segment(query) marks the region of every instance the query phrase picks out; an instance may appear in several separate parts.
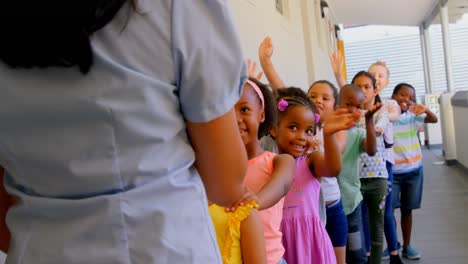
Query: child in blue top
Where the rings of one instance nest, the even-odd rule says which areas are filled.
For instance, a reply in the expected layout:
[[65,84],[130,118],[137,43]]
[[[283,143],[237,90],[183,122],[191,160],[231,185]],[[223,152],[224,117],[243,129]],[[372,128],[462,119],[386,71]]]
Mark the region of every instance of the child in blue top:
[[417,104],[415,100],[415,91],[414,87],[406,83],[400,83],[395,88],[392,95],[392,99],[396,100],[399,105],[401,110],[401,114],[398,120],[394,124],[394,151],[395,163],[393,167],[394,178],[393,199],[393,208],[400,208],[401,212],[401,226],[403,237],[403,257],[410,259],[420,259],[419,253],[410,246],[412,227],[412,210],[420,208],[421,204],[423,187],[422,153],[417,134],[421,125],[425,123],[436,123],[438,120],[437,116],[422,104]]

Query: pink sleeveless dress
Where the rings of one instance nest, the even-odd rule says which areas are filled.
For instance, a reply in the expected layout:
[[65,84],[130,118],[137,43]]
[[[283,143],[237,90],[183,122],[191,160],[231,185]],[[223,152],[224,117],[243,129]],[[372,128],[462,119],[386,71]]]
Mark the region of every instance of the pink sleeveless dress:
[[[284,248],[282,244],[282,236],[280,228],[283,210],[283,198],[275,205],[267,209],[259,211],[259,215],[262,221],[264,230],[267,259],[267,264],[277,264],[284,254]],[[259,156],[248,161],[248,166],[245,181],[247,187],[256,194],[263,188],[263,186],[271,180],[273,169],[273,161],[276,155],[276,154],[266,151]]]
[[292,187],[285,198],[283,210],[283,217],[281,225],[281,230],[283,234],[283,244],[285,248],[285,253],[284,258],[287,263],[302,264],[336,264],[336,259],[331,241],[320,219],[318,206],[320,183],[316,177],[311,172],[307,164],[306,157],[301,157],[296,160],[296,175]]

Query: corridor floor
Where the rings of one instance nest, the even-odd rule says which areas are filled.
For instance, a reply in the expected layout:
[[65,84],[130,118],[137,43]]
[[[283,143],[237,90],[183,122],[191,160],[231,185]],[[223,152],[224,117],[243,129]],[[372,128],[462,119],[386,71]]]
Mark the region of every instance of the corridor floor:
[[[413,212],[413,225],[412,246],[419,251],[421,255],[421,259],[417,261],[404,260],[405,263],[418,264],[468,264],[468,172],[456,166],[447,166],[443,163],[443,159],[441,150],[437,148],[429,150],[424,149],[423,153],[424,159],[424,188],[422,208]],[[395,215],[399,224],[400,215],[397,212]],[[401,230],[398,226],[399,237],[401,241]]]

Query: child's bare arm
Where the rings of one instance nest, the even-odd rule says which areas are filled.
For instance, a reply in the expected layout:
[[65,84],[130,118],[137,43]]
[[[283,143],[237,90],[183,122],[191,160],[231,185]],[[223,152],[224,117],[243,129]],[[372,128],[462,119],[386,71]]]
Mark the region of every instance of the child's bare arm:
[[[196,159],[195,163],[205,187],[208,198],[215,203],[222,206],[230,206],[243,197],[246,191],[244,183],[244,179],[247,168],[247,155],[238,130],[236,118],[234,110],[230,110],[229,112],[216,119],[206,123],[199,123],[187,122],[187,127],[191,142],[195,152]],[[220,177],[220,172],[224,172],[223,177]],[[226,142],[226,138],[231,139]],[[227,149],[231,150],[226,152]]]
[[437,116],[424,105],[420,104],[417,104],[413,107],[412,107],[411,111],[417,115],[419,115],[425,113],[426,115],[425,119],[424,120],[425,123],[437,123],[438,121],[438,120]]
[[342,158],[341,154],[343,149],[343,143],[339,142],[336,136],[338,132],[344,131],[352,127],[360,116],[360,112],[350,113],[345,109],[339,109],[329,116],[323,129],[324,145],[324,152],[319,152],[311,153],[308,157],[308,164],[314,171],[314,175],[317,177],[332,177],[336,176],[340,173],[342,164]]
[[261,71],[257,73],[256,69],[257,65],[257,63],[256,62],[249,59],[248,58],[247,63],[248,76],[257,80],[258,80],[259,82],[263,75],[263,72]]
[[341,70],[343,67],[344,63],[344,59],[342,54],[337,50],[335,50],[332,54],[330,58],[330,59],[334,73],[339,88],[347,84],[346,80],[345,80]]
[[337,142],[338,142],[340,149],[341,153],[345,153],[344,152],[346,148],[347,132],[348,131],[344,130],[336,133]]
[[396,102],[395,103],[387,105],[388,115],[390,122],[395,122],[399,118],[401,114],[401,110]]
[[374,126],[373,121],[368,121],[366,118],[366,138],[363,139],[363,144],[365,152],[370,156],[374,156],[376,152],[376,134]]
[[263,225],[256,209],[252,209],[248,217],[244,219],[241,223],[240,229],[241,239],[241,248],[243,263],[248,264],[267,264],[265,241],[264,236]]
[[363,141],[363,144],[365,152],[370,156],[376,155],[375,154],[377,150],[376,148],[377,144],[376,134],[374,125],[373,116],[381,107],[381,103],[377,103],[368,110],[365,115],[366,129],[366,137]]
[[295,174],[295,161],[293,157],[287,154],[278,154],[273,161],[273,173],[270,181],[266,184],[263,187],[257,194],[259,207],[258,209],[261,210],[269,208],[273,206],[277,203],[286,195],[290,188],[292,184]]
[[427,108],[425,112],[426,114],[426,116],[424,120],[425,123],[437,123],[438,121],[438,119],[436,115],[431,111]]
[[259,58],[262,69],[272,89],[277,89],[285,87],[284,83],[279,76],[271,60],[271,57],[273,53],[273,45],[270,37],[266,37],[262,42],[259,47]]

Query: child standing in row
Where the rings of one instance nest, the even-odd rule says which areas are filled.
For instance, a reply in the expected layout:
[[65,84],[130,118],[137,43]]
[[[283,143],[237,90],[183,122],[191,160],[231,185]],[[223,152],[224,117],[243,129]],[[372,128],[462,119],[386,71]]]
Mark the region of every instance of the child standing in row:
[[216,233],[217,240],[222,258],[224,264],[249,264],[266,263],[265,242],[263,231],[262,223],[257,210],[258,205],[254,200],[245,205],[237,207],[235,211],[231,212],[226,212],[225,208],[214,204],[210,203],[209,210]]
[[248,157],[248,165],[246,177],[246,185],[257,197],[259,214],[263,224],[263,228],[266,247],[267,263],[272,264],[281,263],[284,252],[284,248],[282,244],[282,234],[280,231],[280,226],[282,218],[283,198],[288,191],[294,178],[295,168],[295,164],[294,160],[291,156],[283,154],[276,154],[266,151],[261,147],[260,138],[268,134],[271,128],[276,122],[276,111],[273,97],[267,86],[262,84],[253,78],[249,78],[244,88],[243,94],[240,100],[236,103],[235,108],[240,133],[246,149]]
[[283,243],[286,249],[285,258],[288,263],[316,263],[331,264],[336,263],[336,259],[331,242],[319,217],[318,204],[320,185],[319,179],[324,176],[331,177],[336,176],[341,168],[341,152],[335,137],[336,132],[353,126],[355,121],[359,118],[359,114],[349,114],[346,110],[332,114],[324,128],[324,152],[320,151],[308,152],[312,144],[319,119],[318,111],[304,92],[297,96],[297,91],[289,89],[279,89],[283,90],[290,90],[292,94],[282,93],[284,97],[278,99],[279,119],[277,125],[271,130],[271,134],[275,137],[280,153],[287,153],[296,158],[296,176],[291,189],[286,196],[283,211],[282,229],[283,233]]
[[[346,216],[343,209],[343,205],[341,199],[341,195],[337,179],[336,177],[321,177],[320,180],[321,184],[321,188],[326,206],[326,229],[334,248],[337,264],[345,264],[347,237],[347,231],[348,225]],[[318,127],[317,136],[323,143],[323,125],[327,122],[328,118],[336,109],[338,101],[338,90],[333,84],[325,80],[321,80],[312,84],[308,92],[308,96],[318,109],[321,120],[321,126]],[[346,146],[346,131],[340,131],[335,134],[340,147],[340,151],[343,152]]]
[[[360,161],[360,169],[361,191],[363,196],[362,213],[363,222],[366,244],[366,250],[370,256],[369,263],[374,264],[381,263],[383,244],[384,214],[386,195],[387,197],[387,185],[388,174],[385,161],[385,147],[383,135],[389,123],[388,114],[381,108],[374,116],[374,123],[377,141],[377,151],[375,155],[370,156],[365,153],[361,154]],[[365,71],[361,71],[354,76],[352,83],[360,87],[364,94],[365,99],[364,106],[364,110],[368,110],[372,107],[381,103],[380,97],[377,93],[377,86],[376,81],[373,75]]]
[[[386,166],[388,177],[387,185],[388,185],[385,204],[384,219],[384,232],[388,248],[383,251],[383,259],[390,259],[390,264],[402,264],[401,260],[398,254],[398,244],[395,224],[392,207],[392,194],[393,178],[392,167],[394,162],[393,153],[393,131],[392,122],[394,122],[400,117],[400,109],[395,100],[389,99],[384,99],[382,102],[382,111],[386,112],[390,122],[384,130],[383,136],[386,149],[385,150],[384,155],[386,162]],[[375,77],[377,84],[377,94],[380,95],[384,88],[388,86],[390,73],[386,63],[381,61],[377,61],[370,66],[368,71]],[[341,86],[346,84],[341,69],[343,68],[344,60],[340,52],[334,52],[331,57],[331,61],[336,79]],[[366,241],[371,239],[366,235]]]
[[[348,224],[348,239],[346,257],[346,263],[351,264],[362,264],[366,263],[367,259],[364,241],[361,206],[362,196],[360,190],[361,186],[359,176],[359,155],[364,152],[371,156],[375,154],[376,150],[376,142],[375,131],[373,121],[373,115],[379,109],[379,105],[371,107],[366,113],[365,116],[366,129],[354,127],[348,130],[346,136],[346,148],[343,154],[343,168],[347,168],[339,173],[338,180],[343,202],[344,211],[347,216]],[[359,87],[351,84],[343,86],[340,90],[339,99],[339,108],[347,109],[351,113],[362,110],[364,102],[364,95]]]
[[[326,229],[333,245],[337,263],[340,264],[345,264],[347,239],[348,233],[348,223],[343,208],[340,189],[336,177],[320,177],[321,184],[320,193],[323,194],[326,219]],[[323,80],[315,82],[309,89],[308,95],[317,107],[322,121],[322,125],[327,122],[328,117],[334,112],[338,101],[338,91],[331,82]],[[273,88],[278,88],[285,86],[275,69],[271,59],[273,52],[273,45],[270,37],[266,37],[262,42],[259,48],[259,57],[262,68],[268,80]],[[346,131],[340,131],[335,134],[340,146],[341,153],[344,151],[346,143]],[[318,127],[318,133],[317,138],[323,140],[321,127]],[[322,203],[319,201],[319,208],[322,208]]]
[[[258,210],[257,212],[258,205],[256,201],[250,201],[238,206],[233,210],[225,210],[225,208],[217,205],[210,202],[209,210],[216,233],[217,240],[224,264],[234,264],[249,263],[253,264],[260,263],[267,263],[265,241],[262,222]],[[272,105],[272,97],[267,91],[263,92],[252,80],[247,80],[240,98],[235,107],[238,123],[244,121],[246,113],[255,113],[250,119],[257,120],[262,128],[254,126],[251,127],[253,134],[262,134],[264,130],[269,128],[276,118],[274,109],[268,107]],[[241,132],[244,144],[250,142],[245,129]],[[256,119],[254,117],[261,118]]]
[[[395,221],[393,213],[392,201],[393,179],[393,174],[392,167],[394,163],[393,145],[394,141],[393,136],[393,123],[400,117],[401,111],[396,101],[392,99],[384,99],[382,103],[382,108],[387,114],[390,122],[384,132],[383,136],[386,149],[385,150],[385,157],[388,176],[388,192],[385,203],[384,222],[384,231],[387,244],[387,249],[385,249],[382,255],[382,259],[390,259],[390,264],[402,264],[398,251],[399,247],[397,239]],[[377,92],[381,97],[381,92],[388,86],[389,82],[390,72],[385,62],[381,61],[377,61],[370,66],[368,71],[376,77],[377,85]]]
[[393,199],[393,208],[400,208],[401,212],[401,226],[403,237],[403,257],[410,259],[420,259],[419,253],[411,247],[412,217],[412,210],[420,208],[421,204],[423,187],[422,153],[417,134],[421,125],[425,123],[437,123],[438,117],[425,106],[421,104],[417,104],[415,98],[415,91],[414,87],[406,83],[400,83],[395,88],[392,95],[392,99],[396,100],[401,110],[401,115],[398,120],[394,123],[394,151],[395,163],[393,167],[394,178]]

